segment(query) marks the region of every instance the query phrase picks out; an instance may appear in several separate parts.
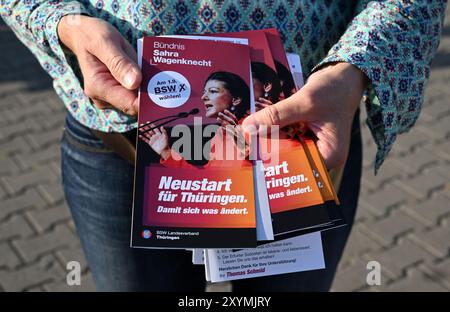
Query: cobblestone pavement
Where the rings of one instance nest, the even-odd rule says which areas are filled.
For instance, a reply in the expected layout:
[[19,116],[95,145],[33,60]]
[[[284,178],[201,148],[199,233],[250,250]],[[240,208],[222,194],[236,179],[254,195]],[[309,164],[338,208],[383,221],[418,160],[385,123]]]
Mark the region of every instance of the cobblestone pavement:
[[[425,103],[419,120],[411,132],[400,137],[380,173],[374,177],[372,166],[375,149],[367,128],[363,126],[364,150],[364,169],[361,195],[356,222],[333,286],[333,291],[450,291],[450,146],[449,142],[450,130],[450,13],[447,18],[439,51],[434,63]],[[80,246],[60,185],[59,147],[64,115],[63,106],[51,87],[51,81],[45,74],[33,57],[4,24],[0,22],[0,155],[0,291],[91,291],[95,289]],[[66,265],[69,260],[81,261],[82,268],[82,286],[68,287],[65,281]],[[371,259],[380,262],[382,277],[380,286],[368,286],[366,282],[367,264]],[[214,285],[210,290],[226,290],[228,285]]]

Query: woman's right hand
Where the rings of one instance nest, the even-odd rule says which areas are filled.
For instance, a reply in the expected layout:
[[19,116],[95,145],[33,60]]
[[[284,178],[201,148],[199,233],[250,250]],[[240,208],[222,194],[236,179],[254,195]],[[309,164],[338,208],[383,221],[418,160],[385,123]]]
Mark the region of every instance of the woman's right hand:
[[154,127],[153,123],[139,129],[140,133],[139,138],[147,143],[155,152],[161,156],[161,158],[165,160],[169,158],[171,152],[169,146],[169,138],[167,132],[164,127],[157,128],[147,131],[146,130]]
[[61,42],[71,50],[77,57],[82,74],[85,94],[101,109],[113,107],[129,115],[137,115],[138,107],[137,89],[140,84],[142,77],[141,72],[136,62],[137,57],[134,48],[121,35],[118,30],[108,23],[98,18],[80,15],[76,23],[71,21],[69,16],[63,16],[58,25],[58,34]]

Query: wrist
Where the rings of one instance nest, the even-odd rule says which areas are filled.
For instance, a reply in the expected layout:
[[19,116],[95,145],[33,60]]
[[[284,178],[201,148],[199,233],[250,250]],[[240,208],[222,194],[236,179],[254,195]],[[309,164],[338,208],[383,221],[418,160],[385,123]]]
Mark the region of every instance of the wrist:
[[164,149],[162,150],[160,155],[163,160],[167,160],[171,155],[171,152],[169,148]]
[[335,84],[344,94],[347,99],[346,103],[349,105],[349,110],[352,116],[359,106],[362,96],[364,92],[368,85],[369,81],[366,75],[357,67],[349,63],[345,62],[337,62],[328,64],[320,69],[319,71],[329,72],[327,76],[332,82],[332,84]]

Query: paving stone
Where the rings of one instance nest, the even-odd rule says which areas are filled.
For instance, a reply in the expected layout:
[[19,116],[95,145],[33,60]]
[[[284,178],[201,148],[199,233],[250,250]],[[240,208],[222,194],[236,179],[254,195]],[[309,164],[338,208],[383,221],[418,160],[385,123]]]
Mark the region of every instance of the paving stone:
[[382,271],[390,278],[397,279],[405,273],[407,268],[417,265],[425,261],[429,261],[434,258],[430,253],[407,239],[404,239],[394,246],[379,252],[371,253],[363,257],[368,261],[374,260],[380,263]]
[[450,106],[446,105],[427,105],[422,108],[420,119],[421,118],[429,122],[433,122],[445,116],[450,114]]
[[8,97],[8,99],[2,100],[2,103],[5,103],[4,107],[3,104],[1,109],[6,110],[15,106],[15,101],[9,99],[11,98],[15,98],[16,94],[18,91],[22,91],[24,89],[25,85],[23,81],[7,81],[5,76],[3,81],[1,81],[0,86],[0,92],[3,97]]
[[383,188],[378,190],[374,193],[369,195],[364,198],[360,198],[360,205],[363,205],[365,209],[367,209],[376,216],[382,216],[386,214],[390,209],[402,203],[406,202],[409,196],[408,194],[404,192],[395,185],[391,184],[387,184]]
[[29,118],[35,118],[36,116],[43,115],[48,115],[52,113],[50,108],[43,103],[33,103],[35,104],[24,107],[15,107],[6,111],[10,123],[21,122]]
[[446,181],[446,185],[450,184],[450,162],[448,163],[441,162],[441,163],[430,168],[425,170],[424,175],[426,175],[430,173],[435,173],[440,176],[444,178]]
[[425,149],[419,149],[415,151],[415,152],[402,157],[397,157],[392,159],[392,164],[396,166],[405,172],[405,173],[412,174],[418,173],[423,168],[437,162],[437,159],[433,158],[430,158],[430,152]]
[[1,200],[7,197],[7,194],[5,190],[1,184],[0,182],[0,200]]
[[37,187],[37,189],[45,200],[51,205],[62,202],[64,199],[64,192],[60,181],[56,181],[58,182],[42,184]]
[[389,216],[373,223],[368,230],[380,240],[385,245],[389,245],[394,243],[395,239],[408,233],[414,230],[419,230],[422,226],[421,224],[409,216],[402,212],[398,210],[392,212]]
[[[0,243],[0,273],[2,268],[6,266],[9,270],[15,267],[20,264],[20,260],[18,256],[16,255],[14,251],[8,243],[9,242],[2,242],[4,243]],[[1,280],[0,283],[1,285]]]
[[45,202],[35,189],[27,189],[24,193],[5,200],[2,200],[1,204],[0,215],[0,220],[8,216],[12,213],[16,213],[26,209],[37,208],[45,206]]
[[16,137],[12,139],[5,141],[2,143],[0,143],[0,155],[4,157],[12,154],[23,153],[28,153],[31,151],[30,144],[22,137]]
[[52,181],[58,181],[58,176],[54,172],[45,166],[41,166],[36,169],[34,169],[29,172],[20,174],[13,176],[5,177],[1,178],[2,183],[10,194],[14,194],[24,189],[38,184],[47,182]]
[[437,282],[422,272],[418,270],[413,269],[408,273],[407,277],[399,279],[388,285],[383,289],[384,291],[397,292],[445,292],[449,290],[442,286]]
[[364,209],[363,205],[359,204],[356,212],[355,219],[355,223],[359,223],[370,222],[372,221],[374,217],[372,213],[365,208]]
[[10,175],[17,174],[19,170],[19,169],[13,160],[9,158],[4,158],[6,159],[0,159],[0,176],[3,175]]
[[0,226],[0,241],[9,240],[13,238],[22,237],[24,238],[29,236],[34,233],[31,227],[22,215],[15,215],[6,221],[2,222]]
[[353,228],[350,236],[344,251],[344,258],[346,262],[354,262],[366,253],[375,251],[379,250],[382,246],[381,244],[366,234],[368,230],[365,226],[361,224],[356,224]]
[[61,138],[63,130],[62,127],[61,128],[57,128],[52,130],[40,132],[41,133],[34,133],[27,135],[27,141],[30,142],[32,147],[36,150],[41,149],[50,145],[55,145],[57,149],[58,148],[58,144]]
[[64,110],[63,112],[53,113],[52,114],[50,119],[49,116],[38,116],[36,117],[36,121],[40,124],[43,129],[48,130],[62,130],[62,128],[64,124],[64,120],[66,116],[66,112]]
[[376,145],[372,143],[370,146],[365,146],[363,150],[363,167],[366,168],[372,168],[374,163],[377,150]]
[[435,265],[428,268],[435,276],[439,277],[441,282],[447,284],[450,288],[450,258],[448,258]]
[[66,204],[47,209],[29,212],[26,213],[34,227],[39,233],[46,231],[52,226],[59,223],[66,222],[70,219],[71,216]]
[[89,269],[81,246],[80,245],[76,245],[69,248],[63,248],[57,251],[56,254],[58,258],[63,265],[64,268],[68,262],[73,261],[77,261],[79,262],[81,267],[81,271],[84,272]]
[[62,275],[62,271],[54,257],[48,256],[37,262],[28,265],[13,271],[0,271],[0,283],[3,289],[7,291],[23,291],[24,289],[39,285],[60,278]]
[[13,124],[0,127],[0,142],[4,141],[4,140],[19,136],[21,134],[26,134],[31,132],[35,132],[39,131],[42,127],[36,122],[37,121],[33,119],[31,120],[27,120],[26,122],[16,123]]
[[63,226],[58,226],[52,231],[35,237],[30,239],[25,239],[17,240],[13,242],[16,248],[20,251],[22,256],[28,261],[34,260],[37,256],[54,251],[59,248],[78,244],[78,239],[67,227],[62,225]]
[[56,145],[48,146],[44,149],[35,152],[31,152],[26,154],[16,155],[15,159],[17,163],[21,163],[21,169],[25,171],[29,170],[33,167],[36,167],[37,165],[46,164],[52,161],[58,160],[59,162],[60,156],[60,148]]
[[432,229],[428,231],[421,232],[417,231],[416,233],[412,234],[411,238],[417,243],[434,254],[439,257],[448,257],[449,253],[450,245],[450,224],[442,224],[444,225],[437,226]]
[[397,167],[393,165],[388,160],[380,169],[376,176],[374,174],[372,168],[364,171],[363,178],[363,183],[371,190],[376,190],[386,183],[395,179],[402,178],[404,174],[402,170]]
[[450,160],[450,144],[448,140],[445,140],[445,141],[439,144],[434,145],[433,148],[435,153],[441,157],[445,159]]
[[429,142],[429,136],[425,134],[418,131],[417,130],[416,132],[414,128],[411,132],[402,134],[397,137],[395,144],[395,146],[399,152],[403,153],[407,153],[411,151],[415,148],[419,146],[421,146]]
[[441,140],[447,138],[450,134],[450,130],[448,126],[450,122],[450,116],[447,116],[438,121],[434,121],[425,127],[423,126],[418,127],[418,130],[430,136],[432,139],[437,140]]
[[421,219],[423,223],[429,226],[437,225],[440,220],[445,217],[450,216],[450,205],[449,198],[440,193],[434,197],[430,199],[420,203],[408,204],[404,207],[405,212],[411,214],[420,220]]
[[425,199],[430,195],[432,191],[441,188],[443,188],[448,181],[440,175],[432,171],[427,171],[420,175],[410,179],[404,181],[398,180],[394,182],[399,188],[401,188],[415,197],[419,199]]

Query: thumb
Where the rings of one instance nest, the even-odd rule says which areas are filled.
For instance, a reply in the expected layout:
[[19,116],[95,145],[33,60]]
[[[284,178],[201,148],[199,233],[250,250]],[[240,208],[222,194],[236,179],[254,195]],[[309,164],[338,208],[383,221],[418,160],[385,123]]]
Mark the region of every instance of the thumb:
[[92,53],[99,58],[102,63],[104,63],[114,78],[124,87],[128,89],[132,90],[136,89],[139,85],[142,79],[140,70],[138,66],[131,56],[126,53],[124,49],[122,49],[121,45],[112,41],[105,41],[104,45],[99,45],[102,47],[102,51],[98,51],[97,53]]
[[302,117],[303,113],[302,105],[292,98],[288,98],[277,103],[266,107],[258,112],[252,114],[245,119],[242,124],[245,131],[250,132],[260,129],[261,125],[268,126],[277,125],[281,128],[287,125],[300,121]]

